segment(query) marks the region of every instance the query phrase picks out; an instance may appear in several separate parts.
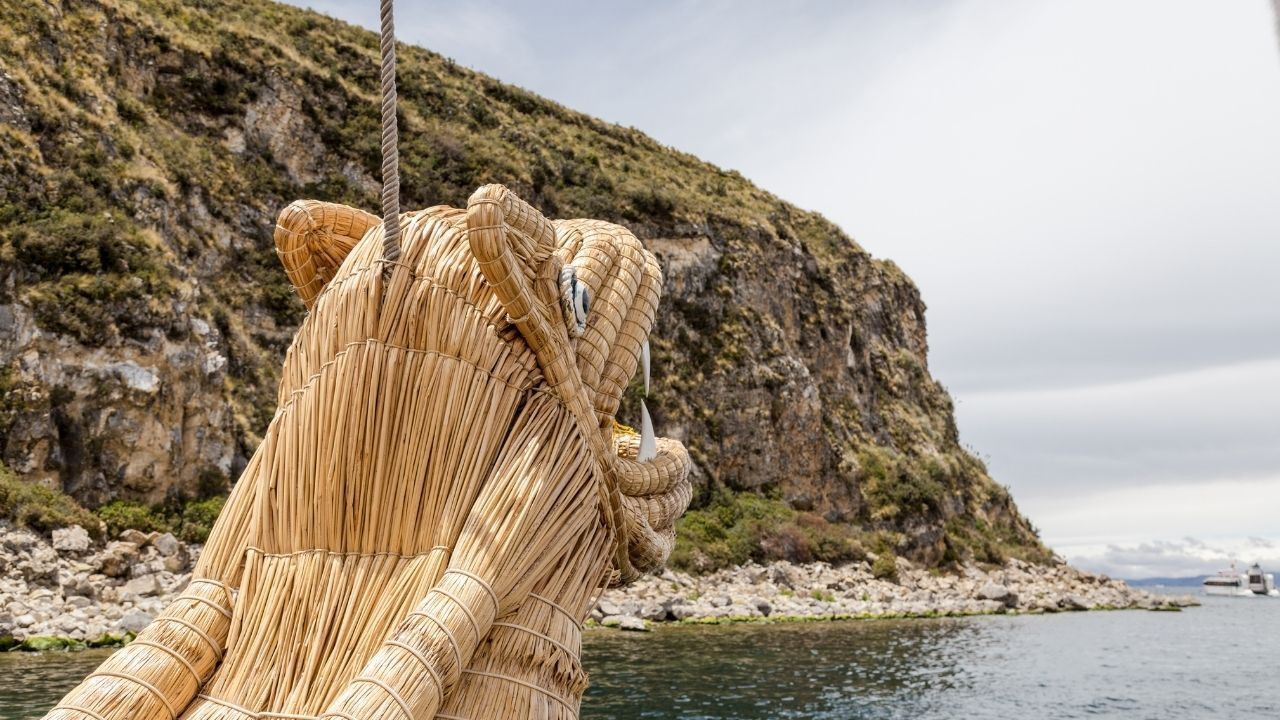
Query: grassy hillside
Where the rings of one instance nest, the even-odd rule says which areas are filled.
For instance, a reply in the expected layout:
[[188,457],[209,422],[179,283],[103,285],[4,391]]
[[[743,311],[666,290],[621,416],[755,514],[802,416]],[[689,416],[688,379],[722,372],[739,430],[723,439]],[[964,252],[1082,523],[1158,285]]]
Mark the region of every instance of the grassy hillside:
[[[270,231],[278,209],[302,196],[376,208],[379,166],[376,39],[373,34],[311,12],[263,1],[65,0],[57,3],[4,3],[0,13],[0,456],[24,481],[60,490],[91,509],[131,503],[179,518],[187,504],[223,495],[252,452],[272,412],[279,363],[303,312],[275,258]],[[876,260],[827,220],[784,202],[729,171],[464,68],[421,48],[405,47],[400,59],[403,206],[462,205],[477,185],[504,182],[551,217],[594,217],[627,224],[660,256],[668,283],[653,341],[656,387],[651,406],[659,432],[684,439],[696,463],[696,509],[684,522],[677,562],[704,569],[753,557],[848,559],[871,549],[889,550],[933,565],[962,558],[1043,557],[1047,554],[1009,496],[959,444],[949,396],[928,373],[923,303],[909,279],[889,261]],[[621,418],[634,421],[634,396]]]

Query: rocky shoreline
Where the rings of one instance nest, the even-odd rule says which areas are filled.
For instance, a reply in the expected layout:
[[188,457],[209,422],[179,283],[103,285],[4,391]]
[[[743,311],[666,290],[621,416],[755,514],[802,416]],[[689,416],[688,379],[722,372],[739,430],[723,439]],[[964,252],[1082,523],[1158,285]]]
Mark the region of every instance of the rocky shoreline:
[[[1131,588],[1119,581],[1079,571],[1066,565],[1036,566],[1013,560],[1000,569],[967,566],[954,573],[938,573],[914,568],[900,560],[897,579],[875,579],[867,562],[835,567],[823,563],[747,565],[699,577],[670,571],[603,594],[591,616],[592,624],[643,631],[656,622],[704,623],[940,616],[1132,608],[1166,610],[1199,604],[1193,597],[1166,597]],[[78,526],[54,531],[50,538],[0,522],[0,650],[51,650],[123,644],[149,623],[188,582],[201,546],[182,543],[170,534],[127,531],[105,544],[96,543]]]
[[1015,613],[1028,614],[1117,609],[1172,610],[1201,604],[1194,596],[1167,596],[1133,588],[1122,581],[1082,571],[1065,564],[1035,565],[1013,559],[1002,567],[984,568],[969,564],[949,573],[915,568],[899,558],[897,578],[879,579],[873,576],[871,564],[865,561],[837,567],[825,563],[795,564],[783,561],[762,565],[749,564],[698,577],[667,570],[660,576],[644,578],[627,588],[605,591],[590,618],[601,625],[641,630],[650,622],[706,623],[928,617]]

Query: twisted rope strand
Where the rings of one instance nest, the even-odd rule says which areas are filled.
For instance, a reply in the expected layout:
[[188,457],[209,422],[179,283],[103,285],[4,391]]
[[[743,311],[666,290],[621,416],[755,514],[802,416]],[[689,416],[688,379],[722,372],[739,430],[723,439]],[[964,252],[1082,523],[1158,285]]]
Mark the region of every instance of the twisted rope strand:
[[[384,231],[383,254],[386,261],[395,262],[400,258],[399,192],[400,188],[399,172],[396,71],[395,41],[393,11],[393,0],[381,0],[381,49],[382,135],[382,175],[383,179],[382,202]],[[384,267],[384,276],[389,276],[393,266],[389,264]]]

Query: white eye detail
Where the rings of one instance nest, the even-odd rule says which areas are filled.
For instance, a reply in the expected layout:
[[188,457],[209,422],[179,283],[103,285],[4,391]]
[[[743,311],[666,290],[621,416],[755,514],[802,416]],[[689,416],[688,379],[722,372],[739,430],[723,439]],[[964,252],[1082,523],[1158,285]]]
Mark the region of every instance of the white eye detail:
[[574,285],[575,301],[575,314],[581,324],[585,325],[590,309],[590,290],[585,284],[575,281]]
[[588,287],[577,279],[576,270],[572,265],[566,265],[561,270],[559,278],[563,314],[571,337],[579,337],[585,329],[590,307],[590,291]]
[[646,338],[642,345],[641,352],[641,362],[643,375],[644,389],[645,396],[648,396],[650,385],[650,351],[649,340]]

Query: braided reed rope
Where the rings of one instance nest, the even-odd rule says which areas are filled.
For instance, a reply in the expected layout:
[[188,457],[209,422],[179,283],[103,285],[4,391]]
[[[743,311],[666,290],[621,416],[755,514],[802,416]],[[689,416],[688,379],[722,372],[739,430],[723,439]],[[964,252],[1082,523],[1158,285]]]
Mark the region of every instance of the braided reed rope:
[[393,12],[393,0],[381,0],[381,83],[382,103],[381,107],[382,123],[382,175],[383,179],[382,204],[384,230],[383,255],[389,263],[384,266],[384,274],[389,275],[400,254],[399,192],[400,188],[398,142],[395,40]]

